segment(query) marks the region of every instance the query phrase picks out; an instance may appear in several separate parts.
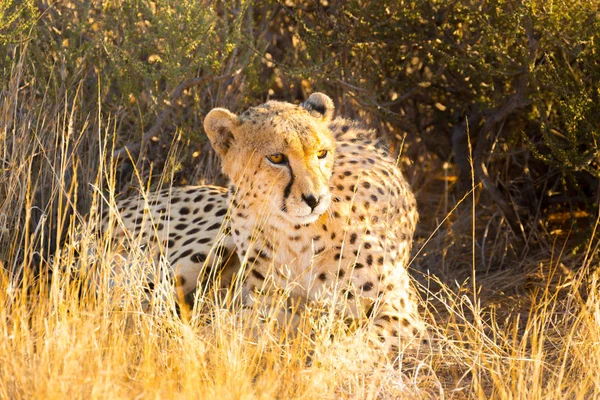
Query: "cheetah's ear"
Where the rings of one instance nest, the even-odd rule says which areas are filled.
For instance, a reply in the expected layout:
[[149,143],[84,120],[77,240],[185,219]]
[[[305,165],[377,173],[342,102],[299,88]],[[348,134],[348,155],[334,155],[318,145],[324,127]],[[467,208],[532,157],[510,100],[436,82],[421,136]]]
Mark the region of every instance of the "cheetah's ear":
[[319,92],[315,92],[309,96],[309,97],[301,106],[310,112],[314,115],[323,120],[327,121],[332,119],[334,110],[334,104],[331,98],[324,94]]
[[228,151],[234,139],[233,130],[234,127],[239,125],[239,121],[237,116],[224,108],[215,108],[208,113],[204,120],[204,128],[213,147],[220,156],[224,156]]

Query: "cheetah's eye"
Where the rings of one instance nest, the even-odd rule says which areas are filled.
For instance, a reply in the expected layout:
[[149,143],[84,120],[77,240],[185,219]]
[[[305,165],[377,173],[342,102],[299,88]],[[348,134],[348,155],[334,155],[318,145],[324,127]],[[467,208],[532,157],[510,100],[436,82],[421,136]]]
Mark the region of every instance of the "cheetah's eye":
[[284,154],[280,153],[274,153],[276,154],[268,155],[267,158],[271,163],[276,164],[282,164],[286,162],[287,161],[287,157]]
[[322,150],[317,153],[317,157],[320,159],[324,159],[328,154],[328,151],[326,150]]

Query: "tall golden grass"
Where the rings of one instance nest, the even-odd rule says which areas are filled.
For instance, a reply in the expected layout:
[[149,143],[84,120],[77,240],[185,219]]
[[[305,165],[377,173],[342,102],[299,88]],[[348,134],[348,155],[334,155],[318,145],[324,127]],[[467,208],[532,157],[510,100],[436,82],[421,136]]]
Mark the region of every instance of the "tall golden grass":
[[[151,310],[141,307],[146,299],[141,277],[152,262],[142,250],[128,255],[126,267],[133,272],[116,288],[110,288],[115,259],[109,232],[98,233],[98,207],[114,209],[116,162],[111,158],[114,121],[109,115],[87,116],[78,107],[77,91],[65,91],[62,98],[39,100],[30,92],[20,90],[21,61],[15,60],[10,82],[3,88],[0,109],[2,179],[0,183],[0,326],[0,398],[12,399],[27,398],[239,398],[374,399],[397,398],[518,398],[529,399],[600,398],[600,302],[597,273],[592,271],[599,242],[590,240],[578,255],[570,252],[569,235],[547,236],[539,251],[531,252],[515,267],[482,274],[482,257],[474,257],[480,243],[475,237],[478,208],[460,211],[451,202],[447,191],[436,198],[434,208],[464,215],[438,223],[445,228],[435,231],[410,267],[417,267],[430,254],[444,254],[445,238],[466,214],[473,229],[463,254],[439,256],[440,264],[449,257],[466,259],[463,273],[456,276],[423,276],[418,280],[423,315],[429,324],[430,344],[401,358],[398,365],[368,362],[372,356],[361,331],[347,332],[337,320],[308,315],[296,337],[284,337],[273,327],[250,341],[234,312],[208,297],[199,297],[197,307],[176,312],[173,295],[154,296]],[[46,197],[47,208],[41,210],[33,206],[40,195]],[[417,250],[426,242],[422,240],[415,245]],[[96,131],[96,138],[83,134]]]

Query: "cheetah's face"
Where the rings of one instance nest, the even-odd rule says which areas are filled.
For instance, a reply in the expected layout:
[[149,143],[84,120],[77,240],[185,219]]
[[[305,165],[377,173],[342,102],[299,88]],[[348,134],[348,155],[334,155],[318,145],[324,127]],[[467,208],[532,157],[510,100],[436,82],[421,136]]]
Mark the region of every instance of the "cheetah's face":
[[227,110],[218,108],[211,111],[204,120],[204,126],[213,146],[222,158],[223,170],[242,192],[249,198],[244,202],[256,212],[264,214],[275,212],[294,224],[307,224],[315,221],[328,210],[332,200],[329,186],[334,160],[335,141],[328,125],[333,113],[333,103],[329,97],[315,92],[306,102],[299,106],[287,103],[271,101],[263,105],[250,109],[238,117]]

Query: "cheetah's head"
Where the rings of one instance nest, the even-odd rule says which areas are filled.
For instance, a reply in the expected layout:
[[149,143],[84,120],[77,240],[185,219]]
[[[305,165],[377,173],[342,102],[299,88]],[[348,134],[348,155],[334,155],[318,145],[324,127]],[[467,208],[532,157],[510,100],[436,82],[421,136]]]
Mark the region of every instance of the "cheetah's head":
[[335,140],[328,124],[332,117],[334,108],[332,100],[324,94],[315,93],[299,106],[284,102],[270,101],[260,106],[251,108],[238,116],[223,108],[216,108],[209,112],[204,121],[204,126],[213,147],[221,157],[224,172],[246,197],[244,204],[259,213],[277,212],[293,224],[307,224],[313,222],[326,212],[333,198],[328,187],[334,161]]

